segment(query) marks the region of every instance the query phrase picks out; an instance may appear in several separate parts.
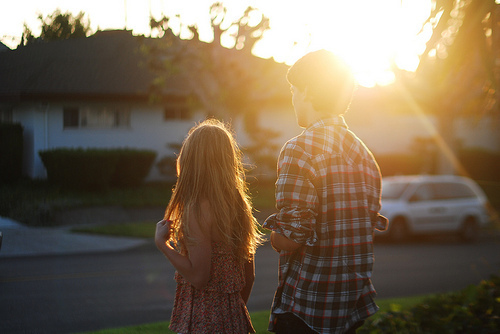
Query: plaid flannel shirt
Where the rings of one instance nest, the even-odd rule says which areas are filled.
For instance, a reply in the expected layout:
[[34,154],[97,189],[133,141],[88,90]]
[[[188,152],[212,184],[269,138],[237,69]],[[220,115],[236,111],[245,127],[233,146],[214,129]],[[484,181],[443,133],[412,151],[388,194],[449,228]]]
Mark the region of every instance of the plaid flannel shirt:
[[374,301],[375,291],[371,279],[374,258],[373,251],[373,233],[375,228],[382,230],[387,227],[387,220],[379,214],[380,207],[381,177],[377,163],[369,150],[348,128],[342,116],[316,121],[300,135],[288,141],[282,148],[278,162],[278,178],[276,184],[276,205],[279,212],[268,217],[262,226],[273,230],[302,245],[293,252],[280,251],[279,285],[274,298],[269,328],[273,332],[277,313],[292,312],[319,333],[342,333],[355,323],[368,317],[379,309]]

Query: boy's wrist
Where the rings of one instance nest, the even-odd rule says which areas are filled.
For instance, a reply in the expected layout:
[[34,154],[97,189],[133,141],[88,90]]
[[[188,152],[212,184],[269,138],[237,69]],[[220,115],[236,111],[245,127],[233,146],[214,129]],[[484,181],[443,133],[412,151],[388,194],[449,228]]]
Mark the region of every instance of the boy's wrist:
[[273,231],[271,233],[270,239],[271,245],[274,250],[279,253],[282,251],[277,247],[276,246],[274,240],[275,242],[275,237],[276,233],[277,232]]

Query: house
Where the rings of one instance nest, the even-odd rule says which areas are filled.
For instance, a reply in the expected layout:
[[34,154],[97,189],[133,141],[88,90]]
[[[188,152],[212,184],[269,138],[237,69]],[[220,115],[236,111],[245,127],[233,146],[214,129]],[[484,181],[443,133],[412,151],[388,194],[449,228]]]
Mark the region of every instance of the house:
[[[24,130],[23,173],[32,178],[45,178],[46,171],[38,155],[39,151],[61,147],[106,148],[126,147],[153,150],[158,153],[158,159],[174,155],[174,149],[168,144],[179,144],[193,125],[211,113],[199,104],[192,104],[193,89],[198,84],[192,73],[174,72],[165,79],[154,100],[152,94],[159,77],[143,50],[143,45],[162,42],[141,36],[133,36],[130,31],[101,31],[90,37],[34,44],[0,52],[0,121],[22,123]],[[301,129],[296,124],[288,84],[285,78],[287,66],[268,60],[252,57],[251,61],[245,57],[245,66],[257,82],[251,87],[242,84],[239,90],[249,90],[258,109],[257,119],[252,120],[261,129],[275,131],[277,135],[269,139],[248,129],[249,119],[236,110],[224,116],[233,125],[239,145],[244,148],[257,145],[261,150],[267,147],[269,156],[275,157],[286,140],[300,133]],[[408,101],[381,102],[382,91],[360,88],[346,117],[350,128],[376,153],[407,152],[415,137],[426,137],[432,134],[433,121],[426,116],[412,112],[400,112],[409,106]],[[488,129],[487,121],[479,130],[462,123],[460,133],[468,146],[480,145],[499,150],[498,133]],[[239,52],[225,49],[223,61],[238,61]],[[158,179],[162,177],[157,168],[153,167],[148,179]],[[264,172],[274,177],[273,167]],[[482,134],[476,144],[474,138],[476,133]]]
[[[101,31],[88,38],[62,40],[48,43],[39,43],[0,53],[0,121],[19,122],[24,126],[24,173],[32,178],[45,178],[46,172],[38,154],[39,151],[62,147],[104,148],[121,147],[148,149],[158,152],[158,159],[166,155],[173,155],[174,151],[168,144],[180,143],[194,123],[203,119],[208,115],[204,110],[190,107],[188,99],[190,93],[185,76],[173,74],[162,87],[160,101],[151,102],[151,87],[157,77],[147,65],[147,58],[140,50],[146,38],[141,36],[133,36],[130,31]],[[157,168],[152,168],[149,179],[161,178]],[[281,78],[284,92],[288,97],[289,91],[283,74]],[[237,120],[232,120],[236,129],[244,126]],[[249,141],[248,136],[241,135],[239,139],[244,143]],[[287,70],[282,64],[281,72]],[[290,108],[289,102],[284,108]]]
[[[417,138],[427,138],[440,137],[436,118],[421,107],[408,93],[404,93],[401,88],[395,84],[390,86],[367,88],[360,87],[356,93],[349,111],[346,116],[349,125],[358,135],[375,153],[382,154],[410,152]],[[500,133],[496,130],[498,122],[498,117],[494,115],[484,116],[479,113],[475,115],[465,115],[455,118],[448,126],[453,129],[458,147],[467,149],[478,148],[493,152],[500,152]]]
[[0,43],[0,52],[10,50],[10,48],[6,46],[6,45],[1,42]]

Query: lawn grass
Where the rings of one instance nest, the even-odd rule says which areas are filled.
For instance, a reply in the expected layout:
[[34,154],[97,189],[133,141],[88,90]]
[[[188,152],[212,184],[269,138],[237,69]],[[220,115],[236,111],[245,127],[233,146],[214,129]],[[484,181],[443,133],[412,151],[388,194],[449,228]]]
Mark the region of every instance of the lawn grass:
[[[165,208],[169,201],[174,183],[164,182],[149,182],[139,187],[127,188],[112,188],[100,191],[74,191],[51,185],[45,180],[24,180],[16,184],[10,185],[0,185],[0,215],[33,226],[49,226],[53,224],[51,217],[54,212],[77,208],[115,206],[130,208],[153,207],[161,207]],[[275,204],[274,195],[274,184],[268,183],[260,185],[254,184],[249,185],[251,198],[255,209],[262,210],[273,208]]]
[[[122,334],[157,333],[175,333],[168,329],[169,322],[158,322],[155,323],[118,328],[87,332],[84,334]],[[426,298],[431,295],[425,295],[423,296],[418,296],[403,298],[399,298],[376,300],[381,310],[371,318],[369,318],[374,320],[385,312],[394,311],[407,310],[420,303]],[[271,333],[267,331],[269,316],[269,310],[252,312],[250,314],[254,328],[258,334]]]
[[0,185],[0,216],[5,216],[25,224],[35,226],[49,226],[54,224],[51,218],[55,212],[71,209],[98,206],[102,207],[109,206],[132,207],[136,208],[147,207],[166,206],[171,196],[172,184],[163,182],[148,183],[140,187],[132,188],[113,188],[96,192],[74,191],[50,185],[47,181],[34,180],[26,180],[14,185]]
[[135,222],[127,223],[111,224],[91,226],[76,227],[71,229],[72,233],[73,232],[104,235],[113,236],[135,237],[140,238],[153,238],[155,234],[156,222],[152,224],[150,220],[146,222]]

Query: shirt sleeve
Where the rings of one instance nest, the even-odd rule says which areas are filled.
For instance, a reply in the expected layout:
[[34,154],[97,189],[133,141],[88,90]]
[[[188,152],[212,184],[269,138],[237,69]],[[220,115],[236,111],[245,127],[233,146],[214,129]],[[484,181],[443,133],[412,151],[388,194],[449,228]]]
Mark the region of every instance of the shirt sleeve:
[[312,246],[317,242],[316,223],[317,209],[319,202],[316,190],[312,182],[315,174],[314,169],[310,163],[309,157],[299,146],[289,143],[283,148],[278,161],[278,178],[276,184],[276,206],[279,212],[268,217],[263,224],[263,227],[274,231],[283,235],[296,243]]
[[388,219],[379,213],[381,206],[381,191],[382,185],[380,172],[378,166],[374,169],[379,176],[376,178],[374,194],[371,200],[370,215],[372,225],[374,229],[381,231],[386,231],[388,224]]

